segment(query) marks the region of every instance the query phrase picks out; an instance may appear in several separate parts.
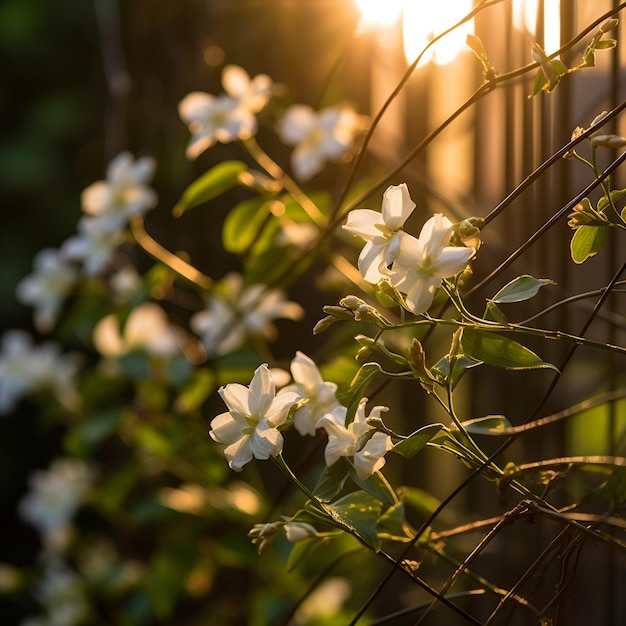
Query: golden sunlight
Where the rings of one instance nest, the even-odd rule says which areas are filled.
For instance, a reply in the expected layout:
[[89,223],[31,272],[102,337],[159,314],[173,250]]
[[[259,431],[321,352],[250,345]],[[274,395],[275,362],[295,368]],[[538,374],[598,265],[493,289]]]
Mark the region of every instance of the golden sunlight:
[[[543,17],[544,41],[544,48],[547,54],[551,54],[557,50],[560,46],[560,0],[544,0]],[[539,0],[513,0],[513,18],[515,27],[519,30],[527,32],[534,36],[537,28]]]
[[[410,0],[354,0],[362,14],[362,27],[384,27],[389,26],[402,19],[402,27],[405,57],[410,64],[417,56],[433,38],[451,26],[469,12],[473,6],[472,0],[436,0],[435,2]],[[470,21],[451,33],[427,51],[423,58],[422,64],[432,60],[436,63],[445,64],[451,61],[463,50],[467,49],[465,41],[467,34],[473,32],[473,21]]]
[[385,26],[389,26],[400,19],[402,12],[403,6],[407,4],[406,0],[354,0],[362,16],[362,24],[364,27]]
[[[474,6],[472,0],[438,0],[432,3],[428,2],[417,2],[406,0],[403,6],[403,35],[405,56],[408,62],[412,63],[429,42],[436,36],[452,26],[470,12]],[[466,39],[467,35],[473,32],[473,20],[470,20],[447,35],[429,49],[424,56],[421,65],[431,60],[441,65],[451,62],[460,52],[467,50]]]

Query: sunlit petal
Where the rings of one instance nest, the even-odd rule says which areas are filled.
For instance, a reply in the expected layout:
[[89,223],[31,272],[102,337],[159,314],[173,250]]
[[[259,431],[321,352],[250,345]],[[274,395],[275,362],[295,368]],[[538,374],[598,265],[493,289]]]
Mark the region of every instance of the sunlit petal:
[[217,416],[211,421],[209,434],[214,441],[222,443],[231,444],[243,437],[243,430],[246,426],[245,422],[238,421],[233,414],[226,412]]
[[432,271],[441,277],[446,278],[454,275],[465,267],[469,260],[473,258],[476,252],[474,248],[468,247],[446,247],[441,252],[432,266]]
[[404,183],[394,186],[389,186],[383,194],[382,209],[382,216],[387,227],[391,230],[396,230],[402,227],[404,223],[416,206],[410,197],[407,185]]
[[343,228],[349,231],[367,241],[376,236],[380,236],[382,231],[376,226],[384,227],[385,223],[382,216],[379,212],[369,209],[357,209],[349,212],[347,221]]

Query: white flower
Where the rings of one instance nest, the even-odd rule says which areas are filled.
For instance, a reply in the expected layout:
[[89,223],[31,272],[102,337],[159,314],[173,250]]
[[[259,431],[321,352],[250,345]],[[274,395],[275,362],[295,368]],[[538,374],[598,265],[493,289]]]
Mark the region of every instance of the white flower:
[[74,626],[85,623],[85,619],[89,611],[89,607],[83,587],[83,580],[62,561],[55,559],[46,563],[46,567],[41,580],[35,590],[36,597],[45,609],[46,617],[42,623],[46,626]]
[[16,289],[16,295],[19,301],[34,308],[34,320],[36,328],[41,332],[49,332],[53,327],[64,301],[74,286],[77,278],[77,269],[71,265],[62,251],[50,248],[44,248],[34,258],[34,271],[19,282]]
[[187,157],[193,159],[217,142],[226,143],[239,139],[245,140],[254,135],[257,129],[256,117],[249,109],[241,105],[238,99],[225,95],[215,96],[202,92],[192,92],[183,98],[178,107],[180,117],[187,124],[192,135],[186,151]]
[[59,347],[51,342],[46,342],[40,346],[34,346],[30,335],[23,330],[10,330],[3,335],[0,353],[0,413],[10,412],[22,397],[30,393],[47,388],[54,392],[60,400],[68,404],[75,400],[74,378],[79,365],[74,355],[61,355]]
[[86,188],[82,193],[81,199],[83,211],[90,215],[104,216],[112,232],[124,226],[133,218],[142,215],[156,205],[157,199],[156,192],[146,185],[152,178],[156,165],[155,161],[149,157],[143,157],[135,161],[130,153],[122,152],[108,164],[106,180],[97,181]]
[[396,258],[400,245],[400,239],[403,234],[402,227],[416,206],[410,197],[407,185],[403,183],[396,186],[389,186],[383,194],[382,207],[381,213],[368,209],[359,209],[349,212],[347,223],[342,227],[358,236],[367,242],[359,256],[358,265],[361,275],[369,282],[374,284],[389,274],[388,269]]
[[291,163],[296,177],[302,180],[308,180],[322,169],[327,160],[336,160],[343,156],[353,145],[355,137],[365,126],[366,117],[358,115],[352,108],[345,106],[329,107],[318,112],[306,105],[296,105],[289,106],[284,116],[279,122],[278,131],[280,137],[286,144],[296,146],[291,157]]
[[125,265],[111,275],[109,283],[112,291],[112,300],[117,303],[122,303],[130,301],[132,297],[138,293],[142,286],[142,279],[136,269],[133,265]]
[[435,293],[440,286],[443,278],[451,277],[463,269],[476,252],[473,247],[456,247],[448,246],[452,233],[453,224],[441,214],[436,214],[424,224],[418,239],[406,234],[401,239],[398,253],[390,273],[391,282],[400,292],[406,294],[406,302],[409,309],[416,314],[420,314],[428,310],[432,303]]
[[276,394],[275,385],[267,365],[263,364],[256,369],[249,387],[234,383],[219,388],[218,392],[229,410],[217,416],[211,421],[210,436],[214,441],[227,444],[224,453],[230,467],[236,471],[241,471],[244,465],[254,458],[263,460],[281,453],[283,446],[283,437],[277,428],[287,420],[289,409],[299,399],[295,393],[282,391]]
[[311,358],[299,351],[291,362],[291,371],[295,383],[287,386],[283,390],[293,392],[301,399],[305,399],[309,401],[294,413],[294,426],[301,435],[315,435],[317,425],[322,416],[328,413],[334,413],[338,419],[345,419],[345,408],[340,405],[335,396],[337,384],[324,381],[319,370]]
[[131,312],[124,325],[123,336],[120,332],[120,323],[116,315],[112,314],[105,317],[96,325],[93,335],[93,343],[100,354],[106,357],[118,357],[130,351],[140,349],[151,355],[164,358],[178,356],[181,352],[182,337],[175,327],[171,325],[165,312],[159,305],[153,302],[145,302]]
[[286,300],[284,292],[278,289],[267,289],[264,285],[258,284],[244,287],[242,275],[230,273],[223,280],[223,295],[215,294],[208,300],[206,309],[193,315],[190,321],[190,326],[195,333],[199,335],[209,356],[219,356],[240,348],[248,337],[258,335],[270,340],[277,332],[271,321],[281,318],[296,320],[302,318],[304,311],[300,305]]
[[85,272],[89,275],[96,275],[100,273],[107,267],[115,252],[126,239],[124,232],[120,229],[112,231],[108,216],[103,215],[92,217],[83,217],[78,223],[78,234],[66,240],[61,247],[68,258],[82,262]]
[[48,547],[54,547],[59,541],[63,542],[74,515],[81,504],[94,476],[93,470],[81,460],[66,458],[57,458],[47,470],[38,470],[33,473],[29,480],[30,491],[19,501],[18,510],[22,518],[34,526],[41,534],[44,541]]
[[361,441],[367,437],[367,433],[374,430],[366,421],[371,418],[380,418],[381,411],[388,411],[387,407],[381,406],[375,406],[369,416],[365,416],[365,406],[368,400],[367,398],[361,398],[354,419],[347,427],[343,424],[332,414],[328,414],[321,418],[318,425],[326,430],[328,437],[328,442],[325,449],[325,461],[327,466],[331,466],[341,457],[354,457],[354,465],[358,476],[364,480],[385,465],[384,455],[392,448],[391,437],[379,431],[374,432],[363,446]]
[[36,382],[32,375],[32,368],[34,364],[32,339],[30,335],[24,331],[18,330],[12,330],[5,333],[2,339],[2,348],[0,354],[0,412],[6,413],[12,410],[20,399],[35,388]]
[[366,478],[382,468],[386,462],[384,456],[393,446],[390,436],[382,432],[378,431],[368,440],[361,450],[357,451],[354,456],[354,465],[358,476],[362,478]]
[[235,65],[228,65],[224,67],[222,74],[222,84],[227,94],[231,97],[238,101],[240,105],[253,113],[258,112],[264,108],[268,102],[272,94],[273,83],[270,77],[265,74],[260,74],[251,79],[247,72],[239,66]]
[[273,84],[271,78],[264,74],[259,74],[252,79],[244,69],[235,65],[228,65],[223,68],[222,83],[226,93],[216,96],[198,91],[190,93],[181,100],[178,107],[180,117],[189,127],[192,136],[186,151],[188,158],[193,159],[217,142],[226,143],[239,139],[247,140],[257,132],[257,122],[255,114],[265,107],[272,94]]

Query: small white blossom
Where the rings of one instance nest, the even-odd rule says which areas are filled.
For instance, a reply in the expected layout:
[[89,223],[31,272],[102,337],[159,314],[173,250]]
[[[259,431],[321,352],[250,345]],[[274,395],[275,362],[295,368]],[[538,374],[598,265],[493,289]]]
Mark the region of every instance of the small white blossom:
[[120,322],[116,315],[112,314],[105,317],[96,325],[93,335],[93,341],[96,348],[101,355],[112,358],[120,356],[130,351],[140,349],[154,356],[166,358],[181,354],[182,337],[178,330],[170,323],[164,310],[157,304],[153,302],[145,302],[131,312],[124,325],[123,335],[120,331]]
[[115,303],[124,303],[130,301],[132,297],[138,293],[142,286],[142,279],[136,269],[133,265],[125,265],[111,275],[109,283],[112,291],[112,298]]
[[244,465],[254,458],[263,460],[281,453],[283,446],[283,438],[278,428],[287,418],[291,406],[298,401],[297,394],[281,391],[276,395],[275,385],[268,367],[264,364],[256,369],[249,387],[234,383],[219,388],[218,393],[229,410],[217,416],[211,422],[210,437],[217,442],[227,444],[224,453],[230,467],[236,471],[241,471]]
[[270,77],[265,74],[260,74],[251,79],[249,75],[244,69],[239,66],[230,64],[224,67],[222,74],[222,84],[227,94],[236,100],[243,107],[254,113],[258,112],[264,108],[271,98],[273,87],[273,83]]
[[29,479],[30,490],[19,503],[18,510],[22,518],[34,526],[41,534],[45,544],[49,548],[62,547],[74,516],[81,504],[94,476],[93,470],[81,460],[66,458],[57,458],[47,470],[36,470]]
[[342,227],[362,238],[366,243],[359,256],[358,265],[360,272],[366,281],[374,284],[389,274],[388,270],[397,256],[400,245],[400,239],[403,234],[402,227],[416,206],[410,197],[407,185],[403,183],[396,186],[389,186],[383,194],[382,207],[381,213],[368,209],[356,209],[349,213],[347,223]]
[[365,406],[368,400],[367,398],[361,398],[354,419],[347,427],[332,414],[328,414],[321,418],[318,425],[326,430],[328,437],[328,442],[325,449],[325,461],[327,466],[331,466],[341,457],[353,457],[355,470],[360,478],[365,479],[386,465],[384,456],[392,447],[392,442],[390,436],[378,431],[374,432],[363,446],[362,442],[369,432],[374,430],[366,421],[371,418],[380,418],[380,413],[389,409],[383,406],[375,406],[368,417],[365,413]]
[[135,161],[130,153],[122,152],[108,164],[106,180],[95,181],[83,191],[81,196],[82,208],[85,213],[91,215],[102,216],[110,230],[114,231],[126,226],[129,220],[145,213],[157,204],[157,196],[153,189],[147,185],[153,177],[156,164],[153,158],[143,157]]
[[[45,617],[41,623],[46,626],[75,626],[83,623],[89,611],[89,606],[85,593],[83,580],[63,562],[55,559],[47,563],[41,580],[35,590],[35,596],[45,611]],[[38,623],[35,618],[34,624]]]
[[256,118],[251,111],[240,104],[238,100],[226,95],[215,96],[202,92],[192,92],[183,98],[178,107],[180,117],[188,126],[192,136],[186,150],[187,158],[194,159],[217,142],[228,143],[238,139],[245,140],[256,134],[257,126]]
[[252,80],[243,68],[235,65],[228,65],[223,68],[222,83],[226,93],[217,96],[203,92],[197,91],[188,94],[179,102],[178,111],[181,119],[187,124],[192,135],[186,151],[187,158],[194,159],[217,142],[226,143],[239,139],[244,141],[257,133],[257,120],[254,114],[264,108],[272,95],[273,83],[269,76],[262,74],[255,76]]
[[15,329],[6,332],[0,345],[0,413],[7,413],[14,409],[21,398],[31,393],[45,389],[49,389],[63,402],[69,405],[75,402],[76,395],[74,381],[79,364],[74,355],[70,354],[62,355],[58,346],[52,342],[45,342],[39,346],[35,346],[30,335],[24,331]]
[[357,114],[353,109],[347,106],[329,107],[318,112],[306,105],[297,104],[289,107],[279,122],[278,131],[281,140],[295,148],[291,156],[291,163],[296,177],[302,180],[308,180],[320,171],[327,160],[338,160],[350,150],[358,133],[365,128],[366,118]]
[[272,321],[279,318],[296,320],[301,318],[305,312],[299,304],[286,300],[284,292],[279,289],[267,289],[264,285],[258,284],[244,287],[242,275],[230,273],[223,279],[224,295],[214,294],[208,300],[206,309],[194,314],[190,320],[190,328],[200,336],[203,344],[209,356],[219,356],[240,348],[249,336],[260,336],[271,340],[277,333]]
[[55,324],[62,305],[76,283],[78,273],[76,268],[71,264],[62,251],[50,248],[46,248],[37,253],[33,260],[34,271],[19,282],[16,289],[16,295],[19,301],[34,308],[34,320],[36,328],[41,332],[49,332]]
[[83,217],[78,223],[78,234],[66,240],[62,245],[62,249],[69,259],[82,262],[85,272],[89,275],[96,275],[102,272],[110,262],[115,252],[126,239],[124,231],[120,229],[111,231],[108,215],[90,217]]
[[346,408],[340,405],[335,394],[338,386],[334,383],[324,381],[319,370],[312,359],[298,350],[295,357],[291,362],[291,371],[295,383],[287,386],[283,390],[294,392],[300,400],[307,399],[308,403],[297,409],[294,415],[294,427],[302,435],[315,435],[318,423],[322,416],[328,413],[334,413],[338,419],[345,419]]
[[436,214],[424,224],[418,239],[407,234],[401,238],[398,252],[390,273],[390,281],[401,293],[406,294],[406,302],[409,309],[416,314],[424,313],[431,305],[436,291],[441,285],[443,278],[451,277],[463,269],[475,255],[476,251],[473,247],[460,247],[448,246],[452,233],[453,224],[442,214]]

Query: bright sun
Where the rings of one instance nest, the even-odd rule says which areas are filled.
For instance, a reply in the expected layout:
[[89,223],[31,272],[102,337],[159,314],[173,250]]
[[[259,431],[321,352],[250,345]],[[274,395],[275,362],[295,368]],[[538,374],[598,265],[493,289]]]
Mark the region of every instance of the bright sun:
[[[432,1],[404,0],[354,0],[361,12],[364,26],[389,26],[402,18],[402,25],[405,55],[408,62],[412,62],[433,37],[448,28],[465,15],[472,9],[472,0],[438,0]],[[441,64],[450,62],[461,50],[466,49],[465,40],[468,33],[473,31],[473,22],[470,21],[448,35],[424,55],[423,62],[432,60]]]
[[[354,0],[362,15],[362,22],[365,27],[389,26],[402,19],[402,28],[405,58],[411,64],[433,37],[449,28],[472,10],[474,4],[472,0]],[[432,60],[438,64],[450,63],[462,50],[467,50],[466,41],[467,34],[472,33],[474,27],[473,20],[470,20],[431,47],[423,57],[422,64]],[[544,13],[545,49],[549,53],[559,48],[559,10],[560,0],[544,0]],[[513,0],[515,26],[530,33],[534,32],[538,6],[537,0]]]

